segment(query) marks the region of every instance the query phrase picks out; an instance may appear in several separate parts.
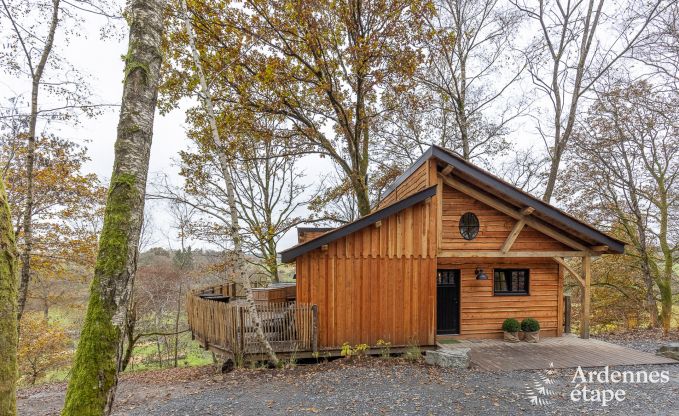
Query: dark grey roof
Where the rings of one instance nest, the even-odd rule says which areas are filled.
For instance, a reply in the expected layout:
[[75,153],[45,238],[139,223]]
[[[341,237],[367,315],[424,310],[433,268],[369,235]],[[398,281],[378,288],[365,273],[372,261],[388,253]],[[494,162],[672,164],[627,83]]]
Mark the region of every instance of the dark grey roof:
[[325,232],[330,231],[336,228],[337,227],[297,227],[297,229],[298,233],[313,232]]
[[352,233],[360,230],[376,222],[401,211],[427,199],[436,194],[436,186],[433,186],[421,191],[361,218],[353,222],[332,230],[318,237],[281,252],[281,261],[285,263],[290,262],[299,256]]

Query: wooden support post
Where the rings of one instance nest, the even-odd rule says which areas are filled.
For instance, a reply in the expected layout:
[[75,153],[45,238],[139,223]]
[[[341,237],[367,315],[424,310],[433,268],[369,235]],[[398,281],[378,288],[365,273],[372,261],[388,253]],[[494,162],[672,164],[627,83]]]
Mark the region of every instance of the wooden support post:
[[447,175],[451,173],[454,169],[454,166],[450,165],[449,165],[444,168],[443,169],[441,173],[443,174],[441,175]]
[[244,355],[245,351],[245,308],[243,307],[239,307],[238,310],[239,323],[240,335],[240,340],[239,344],[240,348],[240,354]]
[[572,308],[571,301],[571,296],[566,294],[563,298],[564,308],[564,333],[570,333],[571,331],[571,312]]
[[584,286],[582,292],[582,313],[580,335],[581,338],[585,339],[589,339],[590,321],[591,285],[591,256],[586,256],[582,258]]
[[313,353],[318,353],[318,306],[314,304],[311,306],[312,316],[311,339],[311,347]]

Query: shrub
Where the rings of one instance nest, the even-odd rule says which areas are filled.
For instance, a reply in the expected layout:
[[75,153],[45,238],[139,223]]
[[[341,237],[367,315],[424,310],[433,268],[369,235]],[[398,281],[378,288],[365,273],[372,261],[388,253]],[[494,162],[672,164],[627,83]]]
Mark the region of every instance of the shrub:
[[520,328],[520,324],[519,323],[516,319],[512,318],[508,318],[503,322],[502,326],[502,330],[506,332],[510,332],[513,333],[518,332]]
[[521,330],[525,332],[534,332],[539,331],[540,327],[539,323],[536,319],[530,318],[526,318],[522,320],[521,325]]
[[407,347],[407,348],[403,355],[403,358],[408,361],[416,362],[422,360],[422,351],[418,345],[416,344],[412,344]]
[[348,342],[344,342],[342,345],[340,355],[343,357],[350,357],[352,354],[352,350],[351,346]]
[[71,340],[67,334],[68,328],[57,320],[43,318],[41,314],[30,313],[22,316],[20,339],[18,351],[19,368],[21,376],[21,382],[33,385],[52,371],[64,369],[70,363],[71,347]]
[[380,357],[383,358],[389,358],[390,356],[390,351],[391,343],[386,341],[382,339],[377,340],[377,345],[380,350]]
[[368,350],[369,350],[369,345],[362,343],[363,344],[358,344],[353,348],[352,355],[361,356],[362,356],[366,355]]
[[356,356],[358,357],[367,355],[367,353],[370,347],[366,344],[358,344],[352,348],[352,347],[348,342],[344,342],[341,349],[340,355],[343,357],[351,357]]

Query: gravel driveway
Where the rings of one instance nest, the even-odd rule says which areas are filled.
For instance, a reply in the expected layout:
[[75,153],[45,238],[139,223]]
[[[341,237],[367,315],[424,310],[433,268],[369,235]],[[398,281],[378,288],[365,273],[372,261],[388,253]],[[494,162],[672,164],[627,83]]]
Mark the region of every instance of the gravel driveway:
[[[427,415],[474,414],[550,414],[559,415],[595,412],[599,414],[679,415],[679,365],[627,367],[615,370],[669,371],[670,379],[667,383],[614,385],[588,384],[589,389],[625,389],[625,400],[602,407],[600,403],[577,403],[570,400],[574,370],[492,372],[442,369],[396,359],[366,358],[352,362],[342,360],[316,365],[304,365],[282,370],[237,370],[224,376],[210,368],[169,370],[126,376],[120,383],[115,409],[115,415],[220,415],[321,414],[341,415],[354,414],[423,414]],[[63,385],[20,392],[20,415],[42,415],[57,414],[63,399]],[[544,404],[532,405],[527,387]],[[539,394],[540,387],[548,388],[553,394]]]
[[679,342],[679,330],[673,330],[665,337],[660,329],[651,330],[645,329],[643,330],[629,331],[618,333],[604,334],[592,336],[595,338],[627,347],[650,353],[656,353],[658,348],[671,342]]

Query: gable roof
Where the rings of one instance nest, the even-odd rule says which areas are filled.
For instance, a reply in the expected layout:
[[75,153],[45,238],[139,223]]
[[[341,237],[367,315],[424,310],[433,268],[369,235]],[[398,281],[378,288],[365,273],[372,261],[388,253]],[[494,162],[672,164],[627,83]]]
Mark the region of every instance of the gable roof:
[[[537,217],[548,225],[567,232],[590,245],[600,245],[608,247],[606,253],[624,253],[625,243],[608,235],[592,226],[541,200],[477,166],[465,160],[459,155],[449,150],[433,144],[429,149],[424,152],[416,162],[407,169],[386,190],[384,198],[394,191],[419,168],[430,159],[436,159],[443,164],[452,166],[456,175],[481,187],[486,192],[501,199],[511,201],[514,206],[531,207],[535,210],[531,215]],[[380,220],[420,202],[436,194],[436,186],[432,186],[376,211],[353,222],[327,232],[310,240],[281,252],[281,258],[284,263],[290,262],[299,256],[359,230]]]
[[464,178],[468,178],[481,185],[495,196],[513,201],[517,205],[533,207],[535,210],[533,214],[549,224],[558,228],[569,230],[576,235],[581,236],[595,244],[608,246],[608,253],[624,253],[624,242],[609,236],[590,225],[580,220],[503,180],[483,169],[465,160],[459,155],[449,150],[433,144],[422,156],[401,175],[394,182],[386,191],[385,197],[392,192],[416,170],[429,159],[435,158],[444,163],[453,166],[455,172]]
[[299,244],[281,252],[281,261],[285,263],[291,262],[297,257],[350,234],[360,230],[381,220],[387,217],[419,203],[436,194],[436,186],[432,186],[363,217],[355,221],[338,228],[332,229],[324,234],[301,244]]

